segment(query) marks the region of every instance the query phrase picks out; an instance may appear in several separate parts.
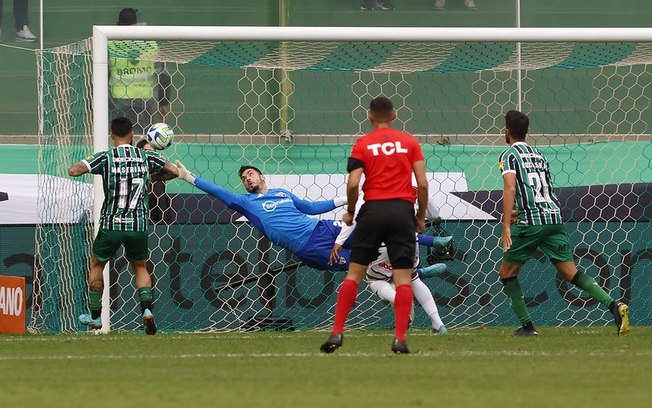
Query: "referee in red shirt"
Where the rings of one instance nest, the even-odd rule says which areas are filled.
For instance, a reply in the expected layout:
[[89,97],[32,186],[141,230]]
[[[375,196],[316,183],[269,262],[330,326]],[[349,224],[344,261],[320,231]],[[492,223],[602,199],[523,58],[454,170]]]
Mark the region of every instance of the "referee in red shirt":
[[[391,123],[397,117],[392,103],[388,98],[380,96],[371,101],[368,114],[373,130],[355,142],[347,166],[349,174],[347,185],[348,208],[342,219],[348,225],[352,225],[354,210],[358,199],[361,176],[365,175],[363,187],[365,201],[356,219],[356,230],[351,245],[352,249],[348,273],[338,291],[334,326],[328,339],[319,349],[325,353],[331,353],[342,345],[344,324],[357,296],[357,289],[365,274],[369,263],[377,257],[382,242],[386,244],[393,269],[393,279],[396,287],[395,310],[395,337],[391,348],[394,353],[410,353],[406,343],[406,336],[413,299],[411,278],[415,249],[415,232],[422,232],[425,228],[425,218],[428,196],[428,186],[425,173],[425,162],[420,144],[412,135],[392,128]],[[413,172],[417,182],[417,193],[411,183]],[[418,201],[418,210],[415,218],[415,194]]]

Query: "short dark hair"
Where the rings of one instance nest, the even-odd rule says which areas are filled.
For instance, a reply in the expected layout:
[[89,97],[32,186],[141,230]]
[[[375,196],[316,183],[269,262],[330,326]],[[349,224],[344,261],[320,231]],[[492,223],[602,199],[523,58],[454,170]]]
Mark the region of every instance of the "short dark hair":
[[133,130],[133,126],[132,122],[127,118],[123,117],[119,117],[111,120],[111,133],[118,137],[125,137],[129,135]]
[[238,174],[241,179],[242,175],[246,170],[251,169],[255,170],[257,172],[261,175],[263,174],[257,167],[250,165],[242,165],[239,170]]
[[120,11],[118,20],[117,25],[133,25],[137,24],[137,10],[133,8],[125,8]]
[[505,116],[505,126],[509,129],[511,134],[513,138],[521,140],[525,139],[529,126],[529,120],[528,116],[521,112],[514,110],[510,110]]
[[148,142],[145,138],[141,138],[136,144],[135,147],[142,149],[143,149]]
[[369,107],[370,112],[376,115],[377,117],[385,119],[389,119],[394,111],[394,107],[392,102],[388,98],[383,96],[379,96],[371,100]]

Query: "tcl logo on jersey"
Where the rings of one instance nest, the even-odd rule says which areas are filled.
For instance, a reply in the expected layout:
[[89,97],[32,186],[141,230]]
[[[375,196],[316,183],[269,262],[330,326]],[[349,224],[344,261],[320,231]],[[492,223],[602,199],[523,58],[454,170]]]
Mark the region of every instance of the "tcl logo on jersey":
[[396,142],[389,142],[372,144],[367,146],[367,149],[372,150],[373,156],[378,156],[381,152],[385,155],[389,156],[395,153],[408,153],[408,150],[406,148],[402,148],[400,140]]

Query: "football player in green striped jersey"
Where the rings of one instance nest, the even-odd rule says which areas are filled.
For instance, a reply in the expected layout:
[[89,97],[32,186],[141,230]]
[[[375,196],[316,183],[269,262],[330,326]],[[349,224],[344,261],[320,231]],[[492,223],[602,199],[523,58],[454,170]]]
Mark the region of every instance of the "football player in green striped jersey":
[[92,246],[91,263],[88,282],[89,308],[91,313],[79,315],[80,322],[95,329],[100,329],[102,325],[101,314],[101,299],[104,287],[103,272],[105,265],[115,254],[120,246],[124,246],[126,257],[131,264],[140,300],[146,334],[156,334],[156,327],[152,313],[153,301],[151,278],[146,268],[146,261],[149,255],[148,246],[148,193],[150,180],[168,180],[179,176],[177,167],[163,159],[155,152],[132,146],[133,136],[133,124],[129,119],[122,117],[111,120],[111,137],[114,144],[113,148],[93,154],[71,166],[68,171],[69,176],[77,177],[89,173],[102,176],[104,197],[100,219],[100,228]]
[[[504,252],[502,264],[499,271],[500,279],[504,286],[503,290],[511,301],[512,307],[522,326],[513,333],[518,336],[534,336],[538,335],[526,306],[518,279],[518,274],[523,264],[530,259],[537,248],[541,249],[555,266],[560,277],[585,291],[610,310],[614,317],[618,335],[629,333],[628,306],[622,302],[616,301],[599,286],[593,278],[577,269],[561,217],[559,202],[553,191],[553,185],[548,161],[539,149],[527,144],[525,140],[529,125],[529,118],[523,113],[516,111],[509,111],[505,117],[505,137],[509,148],[502,152],[499,158],[499,168],[504,182],[503,199],[503,214],[501,240]],[[514,209],[517,215],[514,220]]]

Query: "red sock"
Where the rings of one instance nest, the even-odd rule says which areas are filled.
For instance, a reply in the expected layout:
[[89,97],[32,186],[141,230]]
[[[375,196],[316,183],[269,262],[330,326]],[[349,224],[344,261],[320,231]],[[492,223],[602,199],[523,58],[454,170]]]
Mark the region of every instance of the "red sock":
[[409,316],[413,301],[413,292],[410,284],[404,284],[396,287],[396,293],[394,306],[395,310],[395,337],[404,342],[406,339],[406,333],[409,323]]
[[330,334],[338,334],[342,332],[349,313],[357,297],[358,284],[354,281],[346,278],[341,285],[338,291],[337,301],[335,311],[334,326]]

